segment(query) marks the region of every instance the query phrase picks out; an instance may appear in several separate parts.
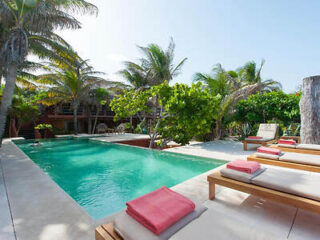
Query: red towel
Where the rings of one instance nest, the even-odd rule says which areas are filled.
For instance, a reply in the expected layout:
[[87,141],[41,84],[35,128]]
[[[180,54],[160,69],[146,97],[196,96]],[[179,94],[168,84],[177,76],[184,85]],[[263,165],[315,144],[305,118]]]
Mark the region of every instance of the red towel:
[[249,173],[253,173],[259,169],[260,168],[260,164],[258,162],[250,161],[249,161],[238,159],[239,160],[235,160],[227,164],[227,168],[244,172]]
[[163,231],[179,220],[186,215],[193,211],[195,207],[195,205],[192,201],[185,197],[173,191],[166,187],[162,187],[157,190],[126,203],[127,207],[126,212],[133,218],[154,233],[158,235]]
[[296,145],[297,144],[295,140],[291,139],[279,139],[278,144],[283,144]]
[[249,136],[246,138],[251,139],[263,139],[263,137],[255,136]]
[[262,147],[260,147],[256,150],[261,153],[264,153],[276,155],[280,155],[281,151],[280,149],[273,148],[261,146]]

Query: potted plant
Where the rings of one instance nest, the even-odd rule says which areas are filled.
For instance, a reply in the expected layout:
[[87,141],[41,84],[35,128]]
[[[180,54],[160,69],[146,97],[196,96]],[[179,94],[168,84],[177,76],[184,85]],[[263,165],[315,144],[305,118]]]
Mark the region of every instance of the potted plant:
[[37,129],[40,133],[42,137],[43,138],[47,138],[48,132],[48,130],[52,130],[52,125],[50,124],[38,124],[35,128],[36,131]]

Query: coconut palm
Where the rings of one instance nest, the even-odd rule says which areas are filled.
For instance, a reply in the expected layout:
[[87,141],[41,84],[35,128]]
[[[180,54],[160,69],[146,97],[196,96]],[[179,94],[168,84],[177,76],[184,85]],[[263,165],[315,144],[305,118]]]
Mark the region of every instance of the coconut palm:
[[124,62],[124,64],[126,67],[126,68],[118,72],[133,88],[138,89],[148,88],[149,86],[147,75],[148,75],[148,71],[147,71],[140,66],[134,63],[130,62]]
[[259,69],[254,61],[251,61],[247,63],[242,67],[238,70],[238,73],[240,78],[242,82],[248,85],[256,84],[256,83],[260,85],[259,90],[259,91],[263,92],[278,91],[282,89],[281,83],[271,79],[263,80],[261,77],[261,72],[265,62],[263,59],[260,64]]
[[196,73],[194,76],[193,81],[200,81],[204,83],[204,86],[208,88],[213,95],[220,95],[220,101],[219,108],[217,112],[217,116],[215,116],[216,123],[215,134],[217,139],[221,139],[222,129],[222,122],[227,112],[229,112],[231,106],[233,101],[232,95],[241,88],[237,78],[238,76],[236,72],[232,71],[225,71],[219,63],[212,69],[212,73],[208,74],[204,73]]
[[81,61],[75,60],[72,67],[70,62],[67,64],[70,66],[67,66],[63,63],[58,62],[51,65],[51,73],[45,74],[39,76],[38,82],[43,83],[50,85],[48,92],[48,97],[51,98],[55,103],[64,102],[71,103],[73,110],[74,126],[75,134],[79,133],[78,132],[78,125],[77,123],[78,117],[77,117],[79,105],[88,99],[91,92],[106,80],[96,75],[103,73],[94,71],[92,67],[88,65],[87,61],[79,60]]
[[155,44],[150,44],[146,47],[139,46],[143,56],[138,63],[130,62],[124,62],[126,69],[119,72],[134,88],[147,87],[158,85],[166,81],[171,81],[175,76],[179,75],[182,67],[188,58],[185,58],[175,65],[173,61],[174,61],[174,56],[175,44],[172,38],[168,47],[165,51],[159,46]]
[[76,29],[80,28],[80,23],[68,12],[80,11],[93,13],[97,11],[95,6],[83,0],[40,0],[36,1],[14,0],[2,0],[0,3],[0,18],[1,22],[0,31],[1,31],[0,40],[1,57],[0,62],[1,72],[4,72],[6,83],[0,109],[0,141],[3,135],[5,126],[8,109],[10,107],[18,70],[20,69],[30,52],[37,55],[42,58],[45,57],[52,57],[56,49],[63,49],[63,46],[67,45],[63,39],[53,32],[57,28],[63,29],[67,28]]

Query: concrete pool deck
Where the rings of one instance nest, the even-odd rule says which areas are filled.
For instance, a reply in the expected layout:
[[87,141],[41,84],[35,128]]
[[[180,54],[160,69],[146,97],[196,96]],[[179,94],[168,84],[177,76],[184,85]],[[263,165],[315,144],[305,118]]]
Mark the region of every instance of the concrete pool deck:
[[[11,141],[5,141],[0,151],[0,239],[11,240],[45,240],[62,239],[71,240],[76,239],[85,240],[94,239],[94,229],[97,225],[107,222],[112,216],[95,221],[67,194]],[[285,205],[269,201],[233,190],[218,186],[216,190],[216,198],[213,202],[208,200],[208,185],[205,177],[210,173],[218,170],[218,168],[195,177],[171,188],[199,203],[205,202],[206,206],[231,211],[252,225],[257,224],[265,229],[281,237],[293,240],[300,239],[320,239],[320,215],[318,215]],[[227,160],[231,160],[240,156],[244,158],[253,151],[243,152],[241,143],[230,141],[217,141],[208,143],[197,144],[169,149],[165,151],[177,152],[199,156]]]

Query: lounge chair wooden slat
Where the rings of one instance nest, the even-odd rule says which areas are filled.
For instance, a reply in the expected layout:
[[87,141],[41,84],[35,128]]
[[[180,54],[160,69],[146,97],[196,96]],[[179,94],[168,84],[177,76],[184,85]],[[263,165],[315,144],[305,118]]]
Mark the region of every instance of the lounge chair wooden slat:
[[320,173],[320,167],[318,166],[302,164],[290,162],[283,161],[279,160],[275,160],[257,157],[254,155],[250,155],[252,156],[248,156],[247,159],[249,161],[254,161],[264,164],[282,167],[300,170],[310,171],[312,172],[316,172]]
[[111,235],[114,240],[122,240],[122,239],[115,231],[113,225],[113,223],[109,223],[107,224],[103,224],[102,226],[109,234],[110,235]]
[[274,140],[266,141],[250,140],[243,140],[243,150],[246,151],[247,151],[247,144],[256,144],[264,146],[266,146],[270,144],[274,143],[278,141],[278,139],[272,139]]
[[302,153],[305,154],[320,155],[320,151],[318,150],[301,149],[293,148],[280,147],[274,144],[274,145],[269,146],[272,148],[280,149],[281,151],[288,152]]
[[[209,191],[211,187],[212,189],[212,185],[219,185],[233,189],[243,192],[261,197],[267,199],[290,205],[299,208],[314,212],[320,214],[320,202],[302,197],[270,189],[251,184],[246,183],[231,179],[221,176],[220,172],[216,172],[208,176],[207,179],[209,183]],[[208,197],[212,200],[211,196]]]
[[114,240],[102,226],[100,226],[96,228],[95,231],[95,240]]

